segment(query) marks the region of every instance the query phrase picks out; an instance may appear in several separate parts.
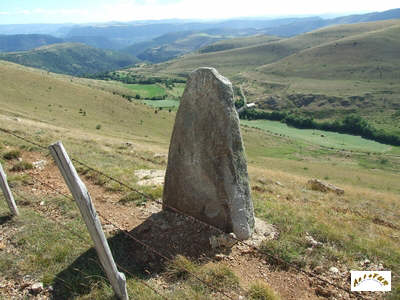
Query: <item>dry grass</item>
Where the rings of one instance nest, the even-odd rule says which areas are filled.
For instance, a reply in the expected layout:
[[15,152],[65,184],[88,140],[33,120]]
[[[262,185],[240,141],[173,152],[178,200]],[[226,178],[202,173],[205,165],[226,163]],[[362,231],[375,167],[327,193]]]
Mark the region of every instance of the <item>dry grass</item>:
[[[400,245],[398,233],[400,226],[399,210],[400,176],[398,172],[383,168],[371,169],[360,164],[360,158],[354,154],[349,157],[340,153],[326,151],[297,141],[269,135],[255,129],[243,128],[243,132],[248,159],[254,203],[257,215],[278,227],[280,235],[278,240],[267,245],[266,249],[278,255],[285,254],[284,259],[311,267],[318,265],[330,266],[340,263],[349,267],[359,266],[360,260],[367,258],[376,263],[380,263],[395,272],[399,273]],[[0,101],[2,108],[0,112],[0,127],[12,130],[43,145],[47,145],[57,140],[62,140],[70,155],[133,185],[136,181],[134,169],[164,169],[166,163],[155,158],[156,153],[167,153],[174,114],[160,112],[156,115],[145,106],[131,104],[112,94],[73,83],[39,72],[35,72],[6,63],[0,63]],[[227,278],[226,287],[236,287],[236,278],[225,267],[219,265],[214,268],[197,270],[212,282],[222,282]],[[306,181],[315,177],[345,189],[344,197],[306,190]],[[187,288],[175,293],[183,298],[207,299],[210,293],[207,289],[187,282]],[[0,148],[6,151],[29,145],[19,140],[1,133],[0,138]],[[53,266],[57,271],[67,267],[72,263],[74,251],[66,254],[56,247],[52,251],[56,257],[66,258],[63,263]],[[307,245],[304,240],[306,232],[325,245],[308,256]],[[96,285],[86,290],[80,295],[109,295],[109,286],[104,287],[96,281]],[[25,266],[22,272],[36,270],[39,274],[54,258],[49,258],[44,265],[38,260]],[[142,289],[133,279],[129,288],[143,293],[143,299],[150,299],[154,294]],[[46,282],[52,282],[56,273],[46,269]],[[59,240],[62,233],[53,232],[52,239]],[[40,226],[44,221],[32,216],[32,220]],[[81,107],[88,112],[84,118],[79,112]],[[45,239],[44,231],[39,231],[40,238]],[[96,130],[95,125],[102,123],[101,130]],[[99,184],[108,184],[99,177]],[[46,223],[42,230],[47,230],[50,225]],[[394,279],[394,285],[399,286],[398,279]],[[154,190],[155,196],[160,194],[160,190]],[[31,248],[27,247],[26,254],[30,253]],[[369,161],[375,158],[362,157]],[[44,240],[43,245],[52,241]],[[46,91],[52,85],[51,92]],[[24,82],[24,89],[19,85]]]

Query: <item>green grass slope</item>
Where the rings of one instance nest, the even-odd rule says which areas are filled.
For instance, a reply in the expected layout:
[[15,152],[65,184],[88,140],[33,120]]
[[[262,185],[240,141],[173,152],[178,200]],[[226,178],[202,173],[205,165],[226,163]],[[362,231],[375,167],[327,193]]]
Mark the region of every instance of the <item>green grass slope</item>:
[[279,40],[281,38],[273,36],[265,35],[255,35],[253,36],[245,37],[231,38],[216,42],[212,44],[199,49],[199,53],[206,53],[222,51],[251,46],[257,45]]
[[363,23],[351,25],[341,25],[322,29],[294,37],[270,42],[264,44],[217,52],[209,53],[202,53],[195,55],[190,55],[155,67],[156,70],[168,73],[186,73],[200,66],[211,66],[215,67],[225,74],[234,75],[239,72],[247,71],[251,71],[258,67],[278,61],[286,57],[299,52],[305,49],[312,48],[327,43],[336,41],[356,35],[386,28],[396,25],[399,21],[394,20],[370,23]]
[[292,76],[318,78],[341,79],[391,79],[400,78],[400,20],[396,24],[385,28],[362,33],[338,39],[338,40],[326,43],[298,52],[275,63],[264,66],[258,69],[263,72],[270,73],[282,76]]
[[[263,245],[263,250],[308,271],[322,265],[323,276],[330,276],[329,267],[336,266],[345,272],[361,266],[359,262],[369,258],[372,266],[382,263],[384,268],[398,274],[400,254],[398,227],[400,165],[399,158],[381,153],[361,153],[322,149],[312,137],[303,133],[298,139],[289,130],[274,123],[262,130],[241,127],[248,161],[253,203],[256,216],[279,228],[279,237]],[[160,197],[162,186],[156,188],[139,186],[134,171],[141,169],[166,169],[166,160],[156,154],[167,154],[175,114],[164,109],[155,114],[153,108],[127,101],[121,97],[86,84],[94,84],[93,80],[72,78],[32,69],[8,62],[0,62],[0,125],[45,146],[58,139],[63,141],[69,155],[121,180],[156,198]],[[11,221],[4,217],[8,211],[4,201],[0,201],[0,212],[3,217],[6,247],[19,251],[0,251],[0,272],[12,282],[19,282],[26,273],[46,285],[52,285],[56,294],[78,299],[94,299],[111,298],[112,292],[102,272],[87,266],[96,256],[86,252],[92,243],[77,244],[76,234],[87,236],[87,232],[72,203],[52,192],[44,194],[45,186],[26,179],[22,172],[10,172],[9,179],[13,188],[30,200],[22,202],[19,196],[15,198],[21,209],[21,216]],[[110,243],[114,255],[122,260],[127,269],[171,299],[219,299],[220,295],[184,277],[173,281],[163,269],[138,271],[135,259],[126,254],[132,254],[132,244],[121,238],[120,232],[108,231]],[[123,228],[138,227],[144,215],[134,203],[121,204],[120,200],[127,191],[100,176],[95,176],[88,170],[82,169],[98,211],[104,213]],[[259,268],[249,275],[248,263],[259,265],[268,273],[280,266],[265,257],[247,259],[245,255],[234,255],[234,259],[240,262],[234,270],[245,289],[259,275]],[[31,161],[44,158],[49,162],[45,167],[51,167],[51,159],[38,149],[1,132],[0,147],[2,156],[10,150],[17,149],[24,153],[24,160]],[[305,185],[310,178],[318,178],[344,189],[345,195],[312,191]],[[136,279],[130,275],[126,278],[131,299],[155,299],[135,289]],[[32,172],[62,191],[67,191],[50,176],[38,169]],[[279,270],[273,275],[280,282],[297,277],[296,272],[287,274]],[[199,259],[193,262],[201,268],[207,267],[207,246]],[[308,235],[324,245],[309,251]],[[53,220],[71,228],[74,235],[54,225]],[[227,277],[219,271],[212,281],[219,282]],[[393,277],[393,290],[399,291],[399,278]],[[7,173],[16,161],[4,162]],[[227,268],[225,261],[214,261],[222,267]],[[279,130],[287,137],[269,133]],[[398,299],[399,292],[392,292],[392,299]],[[192,291],[192,294],[178,294],[177,291]],[[331,143],[340,144],[340,139],[330,139]],[[59,278],[68,286],[60,288]],[[398,149],[392,149],[392,154],[399,154]],[[287,285],[278,285],[280,292]],[[210,258],[214,259],[215,253],[210,251]],[[62,247],[56,241],[63,239]],[[347,286],[344,278],[340,285]],[[154,206],[149,201],[147,209]],[[172,249],[167,244],[165,252]]]
[[44,46],[33,50],[20,52],[6,53],[0,54],[0,59],[5,60],[32,67],[39,68],[53,72],[74,75],[81,75],[102,72],[125,67],[133,64],[138,61],[135,57],[125,54],[97,49],[83,44],[75,43],[62,43],[48,46]]
[[[70,129],[78,133],[110,135],[122,138],[135,137],[145,142],[150,132],[154,142],[169,139],[168,128],[172,127],[171,115],[167,113],[154,119],[154,110],[139,104],[131,103],[121,97],[109,92],[86,86],[76,82],[80,79],[71,79],[53,76],[53,74],[20,66],[12,63],[0,61],[0,114],[4,114],[24,118],[58,127],[62,135]],[[101,130],[96,129],[97,125],[101,125]]]

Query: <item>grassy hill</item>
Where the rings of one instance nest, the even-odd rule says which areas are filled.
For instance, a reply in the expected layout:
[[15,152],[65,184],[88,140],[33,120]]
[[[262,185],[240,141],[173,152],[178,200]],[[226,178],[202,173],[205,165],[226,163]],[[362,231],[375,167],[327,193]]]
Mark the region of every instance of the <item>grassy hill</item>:
[[[240,29],[218,28],[214,28],[201,31],[187,31],[171,32],[160,36],[152,40],[134,44],[122,50],[124,52],[134,55],[143,60],[155,63],[166,61],[185,54],[196,51],[201,48],[220,40],[231,39],[229,38],[240,36],[251,35],[257,33],[257,29]],[[237,43],[246,43],[246,40],[242,41],[243,42],[237,41]]]
[[166,61],[182,55],[196,50],[204,46],[212,43],[223,38],[222,36],[218,35],[212,35],[205,33],[192,33],[182,38],[175,40],[175,41],[152,47],[146,49],[142,52],[138,54],[138,58],[145,61],[149,61],[155,63]]
[[400,20],[385,21],[331,26],[308,33],[276,41],[217,52],[190,54],[178,59],[160,64],[132,70],[145,74],[184,75],[201,66],[215,67],[223,74],[227,76],[237,85],[241,85],[249,102],[256,102],[259,108],[270,110],[294,110],[321,119],[338,119],[349,113],[359,113],[380,128],[400,133],[399,116],[397,112],[400,107],[399,97],[400,91],[396,81],[399,76],[399,58],[398,54],[400,35],[399,30]]
[[[382,29],[399,24],[399,21],[382,21],[384,22],[367,23],[363,23],[351,25],[342,25],[330,27],[308,33],[294,37],[275,41],[266,41],[266,43],[258,44],[259,39],[248,38],[247,43],[245,39],[242,47],[234,49],[212,53],[203,53],[195,55],[191,55],[154,67],[164,73],[182,73],[187,72],[199,66],[213,66],[221,70],[223,73],[232,75],[247,70],[252,70],[256,67],[259,67],[279,60],[292,54],[297,53],[302,50],[307,49],[355,35]],[[252,40],[257,44],[251,47]]]
[[[263,244],[263,251],[301,268],[314,271],[337,284],[348,286],[347,277],[340,280],[328,270],[333,265],[346,273],[368,259],[371,266],[381,265],[396,274],[400,271],[398,263],[400,256],[398,235],[399,187],[400,173],[399,148],[370,144],[350,136],[331,135],[324,148],[320,131],[304,133],[280,126],[256,123],[260,129],[241,126],[247,156],[255,212],[258,217],[274,225],[280,233],[276,238]],[[137,102],[131,102],[108,91],[106,86],[116,83],[102,82],[54,74],[0,61],[0,126],[44,145],[61,139],[70,155],[156,198],[162,194],[162,186],[139,186],[135,170],[163,170],[166,166],[166,159],[175,113],[148,107]],[[46,289],[50,284],[56,296],[80,299],[112,298],[112,291],[100,267],[91,261],[96,259],[89,237],[74,203],[31,179],[26,171],[10,171],[19,160],[4,160],[4,154],[17,149],[25,162],[46,160],[45,167],[30,172],[58,191],[67,192],[66,188],[46,151],[0,132],[0,159],[6,171],[22,215],[10,220],[5,202],[0,200],[0,215],[2,222],[2,247],[11,251],[0,251],[0,272],[7,279],[3,281],[12,288],[2,288],[0,294],[9,292],[22,293],[26,287],[19,288],[22,275],[29,274],[33,281],[43,282]],[[158,299],[137,280],[137,276],[169,298],[178,299],[198,298],[217,299],[221,296],[189,276],[181,276],[182,261],[198,276],[230,293],[249,295],[255,280],[276,279],[267,283],[283,298],[310,299],[318,296],[318,291],[301,282],[315,279],[306,277],[299,281],[300,273],[293,269],[281,271],[282,265],[263,255],[255,256],[240,248],[233,248],[231,253],[224,252],[229,258],[220,260],[209,246],[196,243],[196,249],[202,254],[195,258],[186,253],[194,246],[179,234],[188,229],[180,223],[178,235],[172,237],[186,248],[183,253],[189,260],[179,258],[168,264],[151,261],[152,268],[138,269],[136,260],[141,254],[137,248],[132,256],[133,242],[123,237],[119,231],[107,230],[107,238],[118,263],[124,266],[130,298]],[[79,166],[79,171],[91,194],[97,211],[128,232],[144,229],[141,224],[157,209],[157,204],[147,199],[139,198],[117,184]],[[310,178],[317,178],[344,188],[344,196],[309,190],[306,183]],[[174,230],[164,230],[163,234],[156,237],[157,248],[168,256],[175,243],[169,243]],[[393,292],[387,295],[393,299],[399,296],[399,278],[394,276],[392,282]],[[308,235],[323,244],[309,250]],[[337,149],[349,141],[354,152]],[[3,298],[18,298],[18,295],[5,294]],[[344,292],[332,289],[329,293],[338,294]],[[312,280],[313,286],[321,283]],[[85,237],[83,242],[76,235]]]
[[279,37],[264,35],[254,35],[256,36],[243,37],[226,39],[221,41],[216,42],[203,48],[199,49],[199,53],[206,53],[222,51],[234,49],[239,48],[252,46],[260,44],[264,44],[268,42],[275,41],[279,40]]
[[287,76],[306,77],[328,79],[339,79],[386,80],[394,79],[400,77],[400,56],[398,55],[400,47],[400,21],[395,25],[380,29],[370,31],[345,37],[310,48],[298,52],[275,63],[258,68],[262,72],[275,74],[281,76]]
[[75,43],[62,43],[48,46],[44,46],[33,50],[9,53],[0,53],[0,59],[5,60],[32,67],[39,68],[53,72],[74,75],[81,75],[102,72],[126,67],[135,63],[138,61],[135,57],[125,54],[109,51],[97,49],[83,44]]

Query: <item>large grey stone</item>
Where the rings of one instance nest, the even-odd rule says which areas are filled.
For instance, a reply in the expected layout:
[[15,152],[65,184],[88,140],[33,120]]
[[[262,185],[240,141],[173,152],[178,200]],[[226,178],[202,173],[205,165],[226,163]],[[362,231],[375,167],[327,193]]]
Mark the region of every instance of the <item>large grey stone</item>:
[[176,117],[169,152],[163,198],[164,209],[173,208],[188,214],[228,232],[232,232],[241,240],[247,239],[251,236],[254,226],[254,216],[248,180],[247,165],[240,131],[238,115],[234,106],[232,85],[229,80],[222,76],[214,68],[198,68],[190,74]]

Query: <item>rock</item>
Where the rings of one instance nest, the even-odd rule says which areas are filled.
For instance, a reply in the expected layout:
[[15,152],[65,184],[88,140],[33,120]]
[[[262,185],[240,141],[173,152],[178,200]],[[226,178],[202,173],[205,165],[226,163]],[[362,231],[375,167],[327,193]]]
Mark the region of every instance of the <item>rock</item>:
[[370,260],[366,259],[363,261],[363,265],[366,266],[370,265],[371,261],[370,263]]
[[338,195],[342,195],[344,194],[344,190],[337,187],[331,184],[327,183],[325,183],[317,179],[312,179],[307,182],[307,186],[312,190],[324,192],[333,192],[337,194]]
[[211,236],[209,239],[211,248],[213,249],[223,247],[231,248],[233,245],[237,243],[237,241],[235,238],[234,234],[230,233],[231,234],[223,234],[216,236]]
[[44,167],[47,163],[47,161],[45,160],[38,160],[40,161],[36,161],[32,163],[34,167],[35,168],[39,169],[43,169]]
[[317,241],[310,235],[306,232],[305,240],[306,240],[308,244],[314,248],[315,247],[319,247],[323,245],[322,243]]
[[36,295],[40,293],[43,289],[43,283],[39,282],[32,284],[29,290],[30,290],[30,292],[34,295]]
[[277,230],[272,224],[268,224],[268,223],[256,217],[255,218],[255,223],[254,232],[250,239],[248,240],[246,244],[256,247],[258,247],[265,241],[272,240],[278,237],[279,234]]
[[163,185],[164,182],[165,172],[164,170],[157,170],[153,169],[149,170],[145,169],[135,170],[134,174],[140,179],[137,183],[139,185],[144,186],[159,185]]
[[339,273],[339,269],[335,267],[331,267],[329,270],[330,272],[335,274]]
[[217,261],[221,261],[225,259],[226,257],[226,255],[222,254],[217,254],[216,253],[215,258]]
[[223,77],[214,68],[199,68],[190,74],[177,114],[169,151],[163,198],[163,209],[171,207],[219,228],[228,233],[233,232],[239,239],[244,240],[251,236],[254,226],[254,215],[248,180],[247,165],[240,130],[238,115],[234,106],[232,85],[229,80]]

